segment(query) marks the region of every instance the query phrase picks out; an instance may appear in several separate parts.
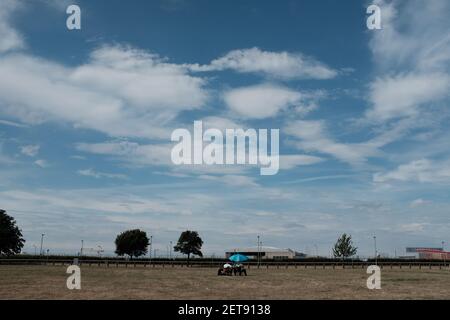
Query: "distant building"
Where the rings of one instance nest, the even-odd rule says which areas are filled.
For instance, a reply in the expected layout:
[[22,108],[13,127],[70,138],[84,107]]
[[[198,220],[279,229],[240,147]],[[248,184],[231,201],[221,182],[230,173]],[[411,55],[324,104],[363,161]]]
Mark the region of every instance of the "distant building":
[[283,249],[272,247],[264,247],[257,248],[259,247],[236,248],[226,251],[225,256],[227,259],[231,256],[238,253],[246,256],[250,259],[258,259],[258,253],[261,259],[273,259],[277,260],[292,259],[297,259],[306,257],[306,255],[302,253],[297,252],[291,249]]
[[405,249],[407,253],[414,253],[415,255],[411,257],[414,258],[423,259],[436,260],[450,260],[450,252],[446,252],[443,248],[418,247],[409,247]]
[[450,252],[446,252],[442,250],[424,249],[420,249],[421,250],[418,250],[420,259],[439,260],[450,260]]

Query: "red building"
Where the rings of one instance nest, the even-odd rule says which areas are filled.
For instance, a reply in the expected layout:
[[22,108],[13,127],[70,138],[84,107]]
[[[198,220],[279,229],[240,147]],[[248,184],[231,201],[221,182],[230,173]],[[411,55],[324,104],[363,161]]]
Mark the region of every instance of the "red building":
[[428,249],[416,249],[419,254],[419,258],[421,259],[440,260],[445,260],[450,261],[450,252],[442,251],[444,250]]

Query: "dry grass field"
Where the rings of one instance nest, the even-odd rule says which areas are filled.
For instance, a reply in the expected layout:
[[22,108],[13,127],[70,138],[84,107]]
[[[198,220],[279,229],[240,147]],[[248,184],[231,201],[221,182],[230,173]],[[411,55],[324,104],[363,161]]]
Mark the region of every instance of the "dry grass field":
[[450,299],[450,270],[428,269],[382,269],[382,290],[368,290],[366,286],[367,275],[364,269],[296,269],[250,269],[248,277],[218,277],[214,268],[175,268],[157,269],[140,267],[118,268],[111,267],[83,266],[81,270],[82,289],[70,291],[66,287],[66,268],[59,266],[0,266],[0,299]]

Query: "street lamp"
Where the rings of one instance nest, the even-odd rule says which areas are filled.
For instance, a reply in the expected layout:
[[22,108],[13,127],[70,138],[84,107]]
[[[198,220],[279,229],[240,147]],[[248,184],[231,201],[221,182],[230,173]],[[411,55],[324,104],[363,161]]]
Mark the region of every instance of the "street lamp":
[[378,256],[377,253],[377,249],[376,236],[373,236],[374,241],[374,245],[375,259],[375,263],[377,266],[377,260]]
[[258,234],[257,239],[257,265],[259,269],[259,259],[260,243],[260,237]]
[[149,258],[151,261],[152,257],[152,236],[150,236],[149,247]]
[[262,241],[260,241],[260,237],[258,234],[257,239],[257,265],[259,269],[261,262]]
[[41,257],[43,253],[42,249],[43,251],[43,241],[45,234],[42,233],[41,236],[40,252]]

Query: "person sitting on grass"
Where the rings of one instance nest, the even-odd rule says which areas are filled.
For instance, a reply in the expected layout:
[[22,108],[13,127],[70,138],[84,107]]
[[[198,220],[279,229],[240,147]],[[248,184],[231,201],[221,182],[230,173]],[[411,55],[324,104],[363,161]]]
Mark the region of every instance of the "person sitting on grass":
[[245,268],[243,264],[238,263],[236,265],[235,263],[234,269],[233,267],[235,277],[238,273],[240,277],[243,273],[246,277],[247,275],[247,273]]
[[233,271],[233,267],[229,264],[227,263],[221,268],[219,268],[218,273],[218,275],[226,275],[231,276]]

